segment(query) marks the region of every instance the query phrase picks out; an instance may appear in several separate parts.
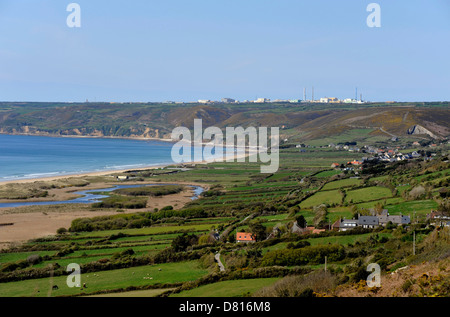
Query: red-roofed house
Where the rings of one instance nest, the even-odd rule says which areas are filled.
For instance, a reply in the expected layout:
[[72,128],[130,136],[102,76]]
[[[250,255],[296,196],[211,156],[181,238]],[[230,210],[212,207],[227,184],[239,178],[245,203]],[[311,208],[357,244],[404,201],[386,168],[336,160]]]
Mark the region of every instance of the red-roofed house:
[[256,240],[253,234],[252,233],[242,232],[237,232],[236,235],[236,242],[242,242],[247,243],[252,242],[256,242]]

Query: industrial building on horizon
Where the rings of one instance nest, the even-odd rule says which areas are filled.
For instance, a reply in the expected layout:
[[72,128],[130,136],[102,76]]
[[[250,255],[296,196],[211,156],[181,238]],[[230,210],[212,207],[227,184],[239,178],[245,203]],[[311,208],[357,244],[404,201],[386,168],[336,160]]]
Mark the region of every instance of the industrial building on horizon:
[[356,88],[356,92],[354,100],[351,98],[339,99],[335,97],[322,97],[316,100],[314,96],[314,87],[312,87],[311,92],[311,99],[307,100],[307,91],[305,87],[303,90],[303,99],[277,99],[273,100],[266,98],[262,98],[258,97],[254,100],[243,100],[242,102],[238,100],[230,98],[222,98],[221,101],[203,100],[198,100],[197,103],[203,104],[226,103],[224,104],[241,103],[255,103],[259,104],[266,103],[342,103],[347,104],[352,103],[361,104],[367,102],[362,100],[362,94],[360,94],[360,98],[358,100],[358,88]]

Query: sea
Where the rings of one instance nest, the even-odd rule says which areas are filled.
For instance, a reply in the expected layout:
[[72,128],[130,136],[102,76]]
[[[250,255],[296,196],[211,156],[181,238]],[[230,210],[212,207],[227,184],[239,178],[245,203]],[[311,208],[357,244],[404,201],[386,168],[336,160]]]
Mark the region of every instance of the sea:
[[20,135],[0,135],[0,181],[28,179],[69,175],[83,173],[130,169],[138,169],[144,167],[172,164],[171,151],[173,143],[164,141],[109,138],[52,137]]

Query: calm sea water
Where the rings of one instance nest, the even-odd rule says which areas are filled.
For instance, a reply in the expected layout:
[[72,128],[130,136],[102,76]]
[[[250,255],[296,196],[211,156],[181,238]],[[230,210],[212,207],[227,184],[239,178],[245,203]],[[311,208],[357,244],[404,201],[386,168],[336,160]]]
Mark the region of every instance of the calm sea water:
[[0,181],[67,175],[86,172],[91,172],[112,170],[129,169],[173,163],[171,156],[172,143],[160,141],[147,141],[123,139],[85,138],[60,138],[33,136],[7,135],[0,135]]

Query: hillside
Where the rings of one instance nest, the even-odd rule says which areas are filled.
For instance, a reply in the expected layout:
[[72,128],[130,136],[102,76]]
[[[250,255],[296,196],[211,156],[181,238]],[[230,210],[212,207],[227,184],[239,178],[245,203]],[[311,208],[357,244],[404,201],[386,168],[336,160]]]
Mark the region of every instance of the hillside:
[[217,126],[221,128],[228,126],[282,126],[284,136],[294,136],[302,140],[312,140],[341,134],[354,129],[371,129],[371,135],[378,135],[388,137],[399,136],[410,136],[418,138],[431,138],[440,139],[447,138],[450,134],[448,123],[450,119],[449,103],[431,104],[366,104],[362,105],[322,104],[241,104],[233,105],[225,104],[203,105],[198,104],[120,103],[72,103],[49,104],[39,103],[0,103],[0,134],[25,134],[55,136],[129,137],[134,138],[169,138],[173,128],[177,126],[185,126],[192,129],[194,118],[203,118],[203,126]]

